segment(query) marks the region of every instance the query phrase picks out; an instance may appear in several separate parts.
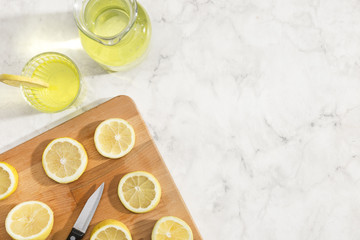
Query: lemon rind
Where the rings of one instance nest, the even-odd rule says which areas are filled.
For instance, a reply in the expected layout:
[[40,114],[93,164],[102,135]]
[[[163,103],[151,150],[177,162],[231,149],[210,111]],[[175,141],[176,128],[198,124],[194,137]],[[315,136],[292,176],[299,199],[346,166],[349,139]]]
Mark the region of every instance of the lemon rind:
[[[47,231],[51,232],[54,220],[54,216],[53,212],[50,207],[46,204],[42,202],[38,201],[27,201],[19,204],[14,207],[8,214],[5,220],[5,224],[6,232],[14,239],[30,240],[41,239],[42,235],[44,235]],[[40,205],[47,210],[50,216],[50,220],[45,228],[41,229],[43,230],[37,234],[24,238],[24,237],[12,232],[10,226],[13,221],[12,221],[11,217],[16,210],[17,210],[24,205],[28,205],[26,204],[38,204]],[[45,238],[47,237],[46,235]]]
[[[104,220],[97,225],[99,225],[105,223],[110,220],[116,222],[118,225],[112,223],[108,224],[105,225],[101,227],[91,234],[90,240],[94,240],[96,239],[98,234],[103,231],[107,228],[112,227],[116,228],[117,230],[121,230],[125,235],[127,239],[128,240],[132,240],[132,238],[130,232],[127,228],[126,225],[119,221],[111,219],[106,219],[108,220]],[[119,226],[119,225],[123,225],[124,226]]]
[[[68,137],[64,137],[60,138],[57,138],[53,140],[48,144],[43,153],[42,158],[42,164],[45,172],[48,177],[55,181],[59,183],[69,183],[74,181],[80,178],[85,171],[88,163],[88,157],[85,149],[83,145],[79,142],[72,138]],[[77,146],[80,151],[82,162],[81,160],[81,164],[74,174],[70,176],[67,176],[63,178],[61,178],[52,173],[49,169],[45,160],[45,157],[50,150],[53,145],[58,142],[69,142],[76,146]]]
[[[135,132],[132,126],[126,120],[119,118],[111,118],[106,120],[105,120],[98,125],[95,131],[94,138],[94,140],[95,146],[97,150],[102,156],[113,159],[117,159],[122,157],[129,153],[131,151],[135,144]],[[100,129],[105,125],[106,125],[113,121],[120,122],[125,124],[130,130],[131,131],[132,141],[128,148],[125,151],[121,151],[120,154],[114,155],[116,154],[111,154],[102,150],[100,144],[97,139],[98,139],[100,133]]]
[[178,223],[187,229],[187,230],[190,234],[189,239],[187,240],[193,240],[193,234],[191,229],[189,225],[183,220],[177,217],[171,216],[165,216],[161,218],[156,222],[152,231],[151,240],[156,240],[156,237],[158,229],[163,222],[170,220]]
[[18,174],[15,168],[9,164],[8,164],[4,162],[0,162],[0,167],[2,167],[8,173],[10,177],[10,181],[11,183],[7,191],[4,193],[0,195],[0,200],[6,199],[8,197],[17,189],[18,181]]
[[[149,173],[144,171],[134,171],[136,172],[131,172],[122,177],[119,183],[118,188],[118,195],[123,205],[130,211],[136,213],[144,213],[149,212],[156,208],[156,207],[159,203],[161,198],[161,186],[156,177]],[[130,205],[125,199],[122,193],[122,188],[124,184],[129,177],[138,176],[145,176],[154,183],[155,187],[155,193],[156,193],[155,197],[151,202],[148,208],[135,208]]]

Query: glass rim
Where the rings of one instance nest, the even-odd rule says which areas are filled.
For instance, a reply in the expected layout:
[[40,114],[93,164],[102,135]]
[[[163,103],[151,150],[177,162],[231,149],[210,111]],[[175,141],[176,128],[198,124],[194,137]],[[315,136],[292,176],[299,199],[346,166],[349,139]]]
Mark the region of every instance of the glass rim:
[[[82,85],[82,76],[80,71],[78,67],[74,61],[69,57],[61,53],[57,52],[44,52],[36,55],[31,58],[25,65],[22,70],[21,76],[22,75],[24,75],[26,69],[30,67],[30,66],[44,55],[56,55],[64,58],[68,60],[74,67],[79,77],[79,88],[76,95],[72,101],[69,104],[62,108],[56,111],[48,111],[37,108],[30,102],[24,92],[27,88],[21,85],[20,87],[21,93],[26,102],[33,108],[37,110],[42,112],[53,113],[61,112],[70,107],[75,103],[79,96],[81,91]],[[32,73],[34,72],[36,68],[31,72]]]
[[[83,5],[85,1],[81,0],[73,0],[73,15],[75,19],[76,24],[79,30],[84,34],[90,38],[102,44],[110,46],[115,44],[119,42],[130,30],[133,26],[137,18],[138,12],[137,0],[128,0],[130,3],[130,7],[132,7],[133,11],[131,11],[131,16],[127,25],[122,31],[115,35],[108,37],[98,35],[92,32],[88,29],[84,23],[83,14],[84,16],[84,7]],[[80,1],[81,3],[78,2]]]

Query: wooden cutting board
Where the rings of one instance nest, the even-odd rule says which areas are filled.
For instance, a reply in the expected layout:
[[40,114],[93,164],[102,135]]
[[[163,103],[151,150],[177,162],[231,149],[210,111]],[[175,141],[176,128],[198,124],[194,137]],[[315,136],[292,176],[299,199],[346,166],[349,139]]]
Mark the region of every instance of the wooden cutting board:
[[[65,240],[76,220],[86,201],[101,183],[106,182],[102,198],[84,239],[89,239],[91,230],[99,222],[105,219],[116,219],[124,223],[129,229],[134,240],[151,239],[151,231],[156,221],[163,216],[172,215],[180,218],[186,221],[192,229],[195,240],[202,239],[198,230],[189,213],[175,184],[148,131],[144,122],[131,98],[124,96],[118,96],[22,144],[0,155],[0,160],[9,163],[17,169],[19,176],[19,185],[14,194],[4,200],[0,201],[0,240],[11,240],[4,228],[6,215],[15,205],[24,201],[39,200],[49,205],[55,213],[55,220],[53,229],[48,239]],[[74,138],[83,144],[88,154],[89,161],[85,173],[75,182],[68,184],[59,184],[47,177],[42,167],[41,159],[43,151],[49,142],[55,138],[67,136]],[[129,211],[121,204],[117,194],[117,187],[121,177],[128,173],[137,170],[143,170],[152,173],[160,182],[162,189],[162,195],[160,203],[153,211],[143,214],[136,214]],[[134,128],[136,135],[136,144],[129,154],[117,160],[108,159],[102,156],[96,151],[93,139],[94,132],[99,123],[113,117],[126,119]]]

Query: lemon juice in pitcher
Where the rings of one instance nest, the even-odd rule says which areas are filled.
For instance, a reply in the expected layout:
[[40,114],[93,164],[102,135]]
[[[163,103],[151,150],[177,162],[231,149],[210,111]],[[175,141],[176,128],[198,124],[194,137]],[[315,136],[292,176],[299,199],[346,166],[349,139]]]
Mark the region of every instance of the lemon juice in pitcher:
[[81,42],[88,55],[103,66],[106,70],[116,71],[124,69],[135,64],[140,61],[145,54],[149,44],[151,35],[151,26],[149,18],[143,7],[134,0],[91,0],[85,1],[79,0],[75,0],[74,13],[79,28]]

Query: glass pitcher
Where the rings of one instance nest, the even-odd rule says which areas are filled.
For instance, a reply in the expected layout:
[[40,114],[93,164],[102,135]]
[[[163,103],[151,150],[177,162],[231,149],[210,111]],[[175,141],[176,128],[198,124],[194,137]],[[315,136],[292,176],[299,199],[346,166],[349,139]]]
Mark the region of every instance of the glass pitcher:
[[146,54],[149,44],[151,36],[151,25],[149,17],[143,7],[134,0],[74,0],[74,16],[79,30],[81,42],[83,47],[90,57],[96,61],[107,70],[112,71],[121,71],[133,66],[140,62]]

